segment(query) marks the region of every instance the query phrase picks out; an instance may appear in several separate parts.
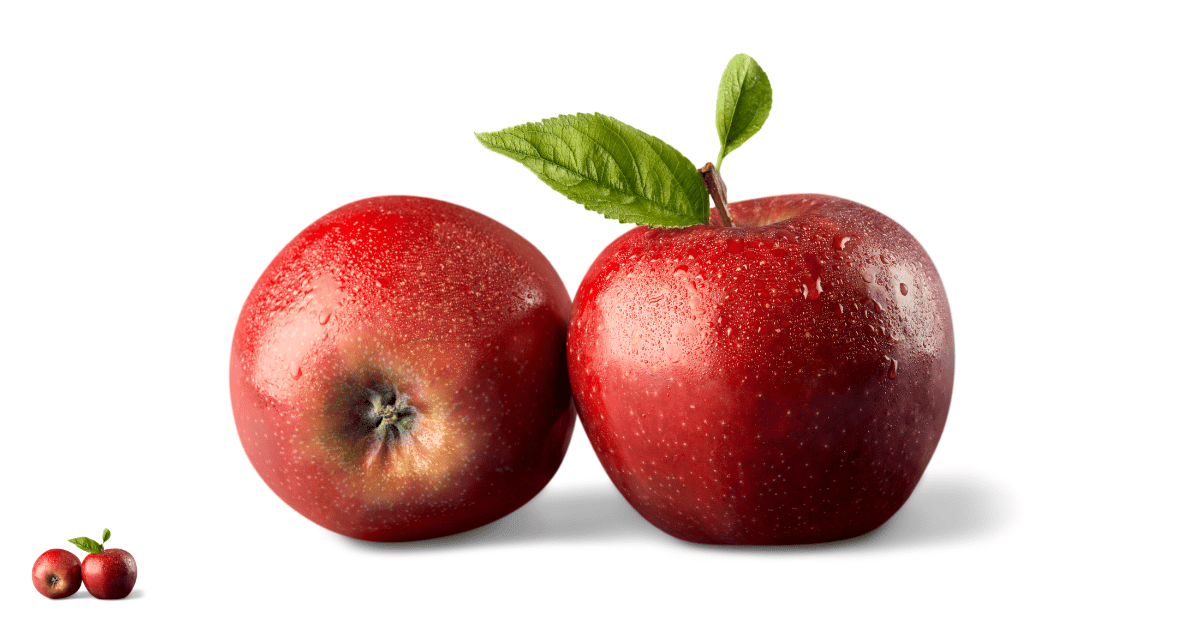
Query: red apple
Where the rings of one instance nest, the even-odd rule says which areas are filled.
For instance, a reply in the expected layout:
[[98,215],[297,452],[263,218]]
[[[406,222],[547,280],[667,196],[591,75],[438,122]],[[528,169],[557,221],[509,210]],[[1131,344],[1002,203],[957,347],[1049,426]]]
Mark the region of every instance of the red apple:
[[795,194],[730,204],[734,227],[635,228],[606,248],[588,271],[577,293],[568,336],[570,378],[581,421],[607,473],[634,508],[657,527],[685,541],[728,544],[791,544],[830,541],[860,535],[886,522],[909,497],[934,453],[947,416],[953,379],[954,347],[949,306],[938,272],[920,244],[896,222],[863,205],[830,196]]
[[436,537],[468,530],[503,517],[533,498],[555,474],[565,453],[575,420],[566,370],[565,339],[571,300],[560,278],[537,248],[500,223],[463,207],[427,198],[394,196],[362,200],[333,211],[304,230],[279,253],[252,289],[236,325],[230,364],[231,397],[238,433],[250,462],[271,489],[298,512],[330,530],[362,540],[403,541]]
[[126,597],[133,590],[137,576],[137,566],[131,554],[123,549],[105,549],[100,553],[87,553],[82,564],[82,579],[89,593],[98,599],[120,599]]
[[38,592],[47,597],[53,599],[65,598],[74,594],[79,588],[81,584],[81,564],[79,560],[72,552],[62,549],[51,549],[41,554],[35,562],[32,572],[33,585]]

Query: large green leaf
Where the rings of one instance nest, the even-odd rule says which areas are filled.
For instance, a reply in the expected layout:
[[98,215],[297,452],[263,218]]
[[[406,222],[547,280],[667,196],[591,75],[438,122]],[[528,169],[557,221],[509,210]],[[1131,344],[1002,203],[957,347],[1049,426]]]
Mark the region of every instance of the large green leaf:
[[658,226],[684,226],[707,222],[709,205],[705,184],[695,165],[675,149],[659,139],[605,115],[580,113],[514,126],[494,133],[477,133],[476,137],[487,148],[522,163],[550,187],[587,208],[619,221]]
[[98,554],[103,552],[103,548],[101,544],[87,537],[76,537],[78,538],[69,539],[69,542],[75,545],[80,549],[90,553]]

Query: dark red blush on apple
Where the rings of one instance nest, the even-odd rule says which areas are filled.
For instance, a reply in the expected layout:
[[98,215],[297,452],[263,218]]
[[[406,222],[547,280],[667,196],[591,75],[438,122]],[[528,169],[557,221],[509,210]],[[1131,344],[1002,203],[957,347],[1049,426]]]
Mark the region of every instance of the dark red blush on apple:
[[121,599],[127,597],[133,590],[137,577],[137,566],[133,557],[128,551],[118,548],[104,549],[102,553],[89,553],[85,556],[81,570],[83,582],[90,594],[99,599]]
[[138,581],[138,564],[129,552],[116,548],[104,550],[101,554],[89,554],[83,557],[83,583],[94,598],[105,599],[119,599],[127,597],[133,590],[133,586]]
[[593,263],[577,293],[568,339],[570,375],[581,420],[606,471],[628,501],[652,523],[680,539],[708,543],[751,544],[813,543],[853,537],[874,529],[891,517],[911,494],[933,454],[948,414],[954,367],[954,343],[948,301],[936,269],[921,245],[897,223],[865,206],[829,195],[790,195],[730,204],[733,227],[635,228],[610,245]]

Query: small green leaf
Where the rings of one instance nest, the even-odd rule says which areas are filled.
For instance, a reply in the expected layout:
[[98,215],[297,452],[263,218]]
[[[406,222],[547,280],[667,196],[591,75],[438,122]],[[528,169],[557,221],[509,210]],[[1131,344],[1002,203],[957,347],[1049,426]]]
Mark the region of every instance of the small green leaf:
[[103,548],[101,544],[87,537],[77,537],[79,538],[69,539],[69,542],[75,545],[80,549],[90,553],[97,554],[103,553]]
[[107,543],[111,536],[110,529],[104,528],[102,535],[102,539],[101,543]]
[[656,226],[685,226],[707,222],[709,209],[705,184],[695,165],[675,149],[659,139],[608,116],[579,113],[516,126],[492,133],[477,133],[476,137],[485,147],[522,163],[550,187],[587,208],[619,221]]
[[769,114],[772,104],[772,90],[766,74],[752,58],[744,54],[738,54],[731,59],[722,76],[718,93],[716,113],[716,126],[721,147],[717,163],[718,171],[725,156],[740,146],[761,129]]

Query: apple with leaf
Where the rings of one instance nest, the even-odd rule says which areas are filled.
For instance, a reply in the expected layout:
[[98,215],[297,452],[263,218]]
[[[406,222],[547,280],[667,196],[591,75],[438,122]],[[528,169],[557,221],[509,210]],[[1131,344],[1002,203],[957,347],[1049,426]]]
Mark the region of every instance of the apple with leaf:
[[721,147],[716,161],[699,168],[661,140],[600,113],[567,115],[476,136],[485,147],[522,163],[557,192],[605,216],[638,225],[609,245],[591,265],[575,295],[567,339],[569,377],[580,420],[606,472],[630,504],[653,525],[682,540],[718,544],[793,544],[831,541],[861,535],[885,523],[909,498],[930,461],[948,416],[954,372],[953,328],[945,289],[931,259],[913,236],[885,215],[853,201],[821,194],[791,194],[730,203],[720,169],[725,157],[761,129],[773,104],[769,79],[753,58],[737,54],[726,67],[718,91],[716,124]]
[[88,537],[77,537],[68,541],[87,553],[81,565],[82,580],[89,593],[99,599],[119,599],[127,597],[133,590],[137,577],[137,566],[132,554],[123,549],[113,548],[106,548],[102,545],[108,542],[111,536],[110,529],[104,528],[100,543]]

